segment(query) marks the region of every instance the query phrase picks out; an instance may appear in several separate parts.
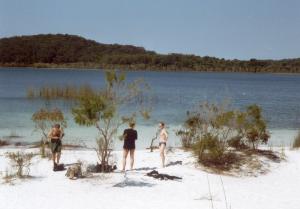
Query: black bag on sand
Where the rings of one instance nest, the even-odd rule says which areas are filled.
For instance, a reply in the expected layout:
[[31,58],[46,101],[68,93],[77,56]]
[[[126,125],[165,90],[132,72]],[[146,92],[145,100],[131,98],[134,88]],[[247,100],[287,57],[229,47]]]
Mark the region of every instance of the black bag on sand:
[[55,164],[54,167],[54,169],[52,170],[57,171],[63,171],[67,169],[65,167],[64,164]]

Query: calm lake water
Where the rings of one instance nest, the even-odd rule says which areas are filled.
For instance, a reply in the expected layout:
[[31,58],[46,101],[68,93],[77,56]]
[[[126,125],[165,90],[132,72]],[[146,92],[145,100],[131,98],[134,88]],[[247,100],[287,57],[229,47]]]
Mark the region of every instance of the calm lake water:
[[[263,113],[266,118],[272,134],[271,144],[289,144],[300,127],[300,75],[268,74],[228,73],[171,72],[151,72],[141,71],[139,72],[127,72],[127,76],[128,80],[133,80],[139,78],[143,78],[151,87],[151,91],[154,96],[153,109],[152,115],[150,121],[144,122],[140,122],[137,127],[139,134],[139,140],[137,145],[140,149],[148,146],[150,140],[155,134],[157,121],[165,121],[169,128],[170,136],[170,144],[173,146],[180,144],[174,133],[182,123],[188,110],[193,110],[197,104],[205,101],[218,102],[225,100],[230,100],[232,106],[239,108],[243,108],[248,105],[256,103],[263,108]],[[61,70],[39,69],[12,69],[0,68],[0,138],[15,134],[22,137],[16,140],[30,142],[39,140],[39,135],[33,131],[34,126],[31,120],[31,115],[38,109],[44,106],[44,102],[38,101],[29,101],[26,97],[26,90],[31,87],[37,88],[46,85],[63,85],[68,84],[72,85],[89,84],[95,88],[99,88],[104,85],[104,75],[103,71],[81,70],[73,70],[67,69]],[[70,142],[75,143],[82,141],[86,143],[94,143],[96,135],[96,131],[92,128],[79,127],[72,121],[72,117],[66,106],[60,106],[66,113],[69,120],[68,128],[66,130],[66,140]],[[121,147],[121,143],[117,142],[115,145],[117,149]]]

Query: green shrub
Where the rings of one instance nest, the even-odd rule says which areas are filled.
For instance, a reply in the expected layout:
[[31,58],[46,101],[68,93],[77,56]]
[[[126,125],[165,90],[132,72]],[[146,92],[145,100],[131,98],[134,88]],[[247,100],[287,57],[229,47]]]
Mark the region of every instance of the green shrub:
[[229,147],[235,148],[237,150],[242,150],[247,149],[250,147],[246,145],[244,141],[243,141],[241,136],[236,136],[234,137],[233,137],[227,141]]
[[43,140],[41,140],[39,144],[40,154],[41,158],[47,158],[51,160],[52,158],[52,154],[49,147],[49,142],[46,141],[46,142]]
[[252,150],[256,150],[259,144],[267,143],[270,136],[268,133],[266,123],[262,115],[262,112],[260,107],[256,105],[247,106],[245,111],[236,110],[230,109],[224,106],[213,104],[205,103],[200,105],[196,111],[187,113],[187,118],[183,124],[183,128],[175,133],[181,138],[182,146],[185,148],[192,148],[200,163],[206,166],[223,168],[224,169],[230,168],[231,164],[238,162],[237,152],[233,152],[239,149],[239,151],[252,148]]
[[255,105],[251,105],[246,108],[246,112],[243,114],[246,114],[244,124],[242,123],[244,130],[246,140],[248,144],[253,146],[252,147],[253,149],[257,149],[259,143],[260,144],[267,144],[268,140],[270,137],[269,133],[267,131],[266,121],[264,119],[262,115],[262,111],[260,107],[254,104]]
[[296,148],[300,148],[300,131],[299,131],[293,142],[293,146],[291,147]]
[[225,142],[210,134],[207,134],[195,143],[192,147],[194,153],[197,157],[198,158],[198,162],[203,165],[209,167],[214,167],[219,169],[226,170],[230,169],[232,165],[238,161],[238,159],[236,155],[228,150]]
[[192,147],[194,139],[193,141],[193,137],[192,137],[190,132],[188,131],[187,131],[180,130],[176,132],[176,135],[180,137],[180,142],[181,140],[182,147],[188,149]]

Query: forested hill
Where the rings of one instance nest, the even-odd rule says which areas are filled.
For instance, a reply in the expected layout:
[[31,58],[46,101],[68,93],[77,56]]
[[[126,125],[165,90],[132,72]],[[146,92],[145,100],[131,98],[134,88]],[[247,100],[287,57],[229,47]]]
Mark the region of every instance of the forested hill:
[[48,34],[46,35],[18,36],[0,39],[0,66],[6,66],[21,67],[25,66],[32,67],[63,67],[86,68],[114,68],[123,69],[142,70],[146,69],[151,70],[175,70],[182,71],[186,70],[205,71],[255,72],[269,72],[292,73],[300,73],[300,59],[270,60],[260,60],[252,59],[248,61],[232,60],[228,60],[205,56],[205,57],[192,55],[176,54],[171,54],[165,55],[156,53],[152,51],[148,51],[143,48],[129,45],[107,44],[103,44],[77,36],[71,35],[55,34],[57,35]]

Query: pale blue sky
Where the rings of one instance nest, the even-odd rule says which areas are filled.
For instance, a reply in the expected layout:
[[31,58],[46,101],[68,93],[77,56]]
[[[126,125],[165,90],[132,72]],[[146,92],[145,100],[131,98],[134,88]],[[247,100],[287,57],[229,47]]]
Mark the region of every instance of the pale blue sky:
[[65,33],[78,35],[104,43],[110,43],[131,44],[146,47],[144,48],[162,53],[178,52],[183,53],[191,53],[203,56],[207,55],[231,59],[268,58],[278,59],[300,57],[300,0],[164,0],[110,0],[104,1],[98,0],[0,0],[0,37],[46,33]]

